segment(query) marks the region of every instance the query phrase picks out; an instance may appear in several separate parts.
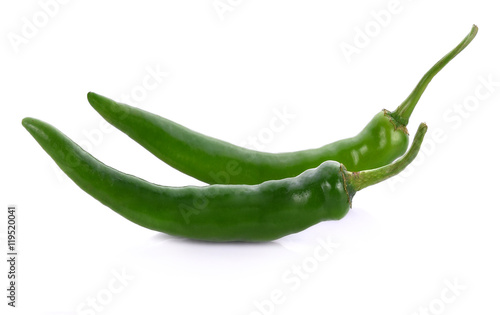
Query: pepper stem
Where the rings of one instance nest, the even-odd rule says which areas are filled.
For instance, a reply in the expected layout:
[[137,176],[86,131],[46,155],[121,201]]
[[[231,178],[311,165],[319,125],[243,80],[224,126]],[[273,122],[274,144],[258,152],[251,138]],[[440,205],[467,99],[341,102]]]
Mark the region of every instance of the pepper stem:
[[413,111],[421,96],[432,79],[443,67],[463,50],[474,38],[477,33],[478,29],[476,25],[473,25],[469,34],[451,51],[441,59],[424,75],[411,93],[391,115],[394,120],[400,124],[406,126]]
[[409,150],[399,159],[391,164],[375,169],[357,172],[346,172],[346,180],[355,191],[358,191],[369,186],[376,184],[398,174],[408,166],[415,158],[417,156],[427,130],[427,126],[425,123],[421,123],[419,127]]

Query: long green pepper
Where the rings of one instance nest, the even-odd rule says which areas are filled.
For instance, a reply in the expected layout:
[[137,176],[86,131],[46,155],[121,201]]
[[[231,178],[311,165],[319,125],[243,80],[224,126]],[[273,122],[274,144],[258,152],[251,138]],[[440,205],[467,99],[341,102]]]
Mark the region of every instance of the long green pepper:
[[472,29],[462,42],[440,60],[423,76],[418,84],[407,98],[394,112],[384,110],[378,113],[359,134],[354,137],[334,142],[319,148],[299,151],[274,154],[246,149],[196,132],[164,118],[134,107],[119,103],[94,93],[88,93],[88,100],[95,110],[110,123],[126,134],[160,159],[180,171],[207,183],[232,184],[257,184],[268,180],[279,179],[296,176],[306,170],[315,167],[327,160],[339,161],[352,171],[358,171],[377,168],[392,162],[406,151],[409,141],[406,125],[419,99],[434,76],[472,41],[478,30],[474,24]]
[[308,170],[296,177],[269,181],[256,185],[211,185],[203,187],[169,187],[156,185],[139,178],[123,173],[100,162],[57,129],[42,121],[32,118],[25,118],[22,122],[24,126],[41,146],[59,166],[80,188],[99,201],[127,219],[146,228],[188,238],[212,241],[268,241],[301,231],[321,221],[342,219],[348,211],[353,197],[357,191],[386,179],[399,173],[416,157],[427,129],[425,124],[420,125],[411,148],[402,158],[392,164],[373,170],[351,173],[342,164],[328,160],[315,169]]

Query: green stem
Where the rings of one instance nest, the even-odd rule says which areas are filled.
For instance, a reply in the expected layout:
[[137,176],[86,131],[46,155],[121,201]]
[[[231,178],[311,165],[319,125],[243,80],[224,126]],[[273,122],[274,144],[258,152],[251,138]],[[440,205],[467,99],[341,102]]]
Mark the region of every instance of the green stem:
[[443,67],[463,50],[474,38],[478,30],[477,26],[473,25],[469,34],[451,51],[440,60],[425,74],[411,93],[394,112],[391,113],[392,118],[402,125],[406,126],[413,111],[421,96],[432,79]]
[[393,163],[376,169],[357,172],[346,172],[347,181],[355,191],[358,191],[369,186],[376,184],[398,174],[408,166],[415,158],[417,156],[427,130],[427,126],[425,123],[421,123],[416,133],[412,144],[409,150],[399,159]]

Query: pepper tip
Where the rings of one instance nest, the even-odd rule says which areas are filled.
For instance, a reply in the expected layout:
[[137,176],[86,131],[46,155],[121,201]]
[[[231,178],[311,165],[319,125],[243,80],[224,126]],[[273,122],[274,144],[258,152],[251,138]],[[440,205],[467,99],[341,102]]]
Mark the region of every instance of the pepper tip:
[[28,128],[33,125],[32,124],[33,118],[29,117],[26,117],[22,119],[22,125],[26,128]]
[[97,108],[101,108],[103,105],[104,104],[108,104],[113,102],[113,101],[99,94],[90,91],[90,92],[87,93],[87,98],[89,103],[97,110]]
[[94,101],[96,97],[96,93],[89,91],[87,94],[87,98],[90,103],[92,103],[92,101]]
[[26,117],[22,119],[22,124],[23,126],[28,132],[33,133],[37,128],[37,123],[41,122],[40,121],[34,118],[30,117]]

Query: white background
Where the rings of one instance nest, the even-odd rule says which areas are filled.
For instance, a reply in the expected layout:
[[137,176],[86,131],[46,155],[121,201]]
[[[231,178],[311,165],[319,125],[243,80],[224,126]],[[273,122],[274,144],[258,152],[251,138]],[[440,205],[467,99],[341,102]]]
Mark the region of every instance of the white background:
[[[2,120],[1,129],[2,167],[0,203],[1,244],[0,307],[2,314],[52,314],[395,314],[498,314],[500,287],[500,215],[498,199],[498,131],[500,82],[499,8],[491,1],[388,1],[293,1],[221,0],[233,10],[220,13],[211,1],[65,1],[2,1],[0,9],[1,36],[0,47]],[[395,109],[432,65],[465,37],[474,23],[480,28],[476,39],[431,82],[407,126],[412,136],[421,120],[427,122],[429,130],[423,152],[405,174],[356,194],[351,212],[341,221],[321,223],[303,232],[264,244],[208,244],[169,237],[130,223],[83,192],[64,175],[21,125],[22,117],[37,117],[57,127],[108,165],[158,184],[177,186],[202,183],[167,166],[122,133],[106,125],[86,101],[88,90],[119,100],[132,95],[130,103],[211,136],[250,147],[249,139],[256,136],[260,150],[276,152],[313,148],[356,134],[381,108]],[[18,207],[19,227],[18,308],[7,307],[6,206],[12,204]],[[352,45],[361,32],[369,36],[348,59],[341,49],[342,43]],[[280,110],[290,114],[280,130],[268,129]],[[335,244],[322,262],[314,255],[320,245],[330,242]],[[155,82],[147,75],[155,70],[162,73]],[[488,91],[481,80],[498,82]],[[144,89],[143,80],[149,80],[149,90]],[[37,27],[28,26],[36,18]]]

